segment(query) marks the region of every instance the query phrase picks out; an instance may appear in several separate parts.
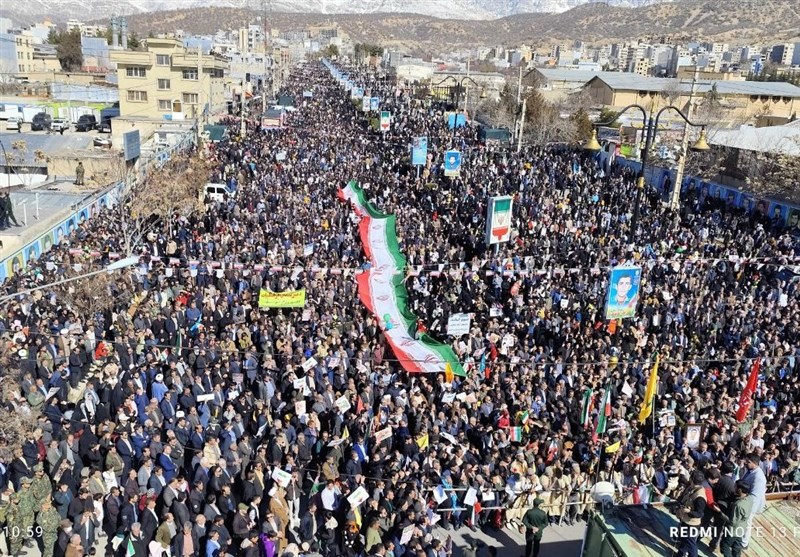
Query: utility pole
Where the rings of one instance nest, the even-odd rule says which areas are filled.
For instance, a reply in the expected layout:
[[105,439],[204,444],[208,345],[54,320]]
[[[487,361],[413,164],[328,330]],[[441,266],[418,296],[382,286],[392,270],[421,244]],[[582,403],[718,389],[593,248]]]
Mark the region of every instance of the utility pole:
[[517,141],[517,153],[521,152],[523,134],[527,99],[524,99],[522,103],[521,116],[520,114],[519,131]]
[[[469,90],[468,85],[466,85],[465,94],[464,112],[466,115],[468,111],[467,106],[468,108]],[[468,57],[466,68],[466,73],[467,81],[469,80],[470,68],[470,60]]]
[[[199,83],[198,92],[198,105],[201,111],[203,111],[202,95],[203,91],[203,79],[202,56],[202,45],[198,41],[197,52],[197,61],[198,85]],[[198,116],[197,122],[199,131],[200,118]]]
[[241,99],[240,116],[241,118],[240,135],[243,139],[246,133],[245,110],[245,83],[242,79],[241,86],[241,94],[240,101]]
[[522,76],[522,71],[523,69],[521,64],[519,67],[518,85],[517,98],[517,105],[519,105],[521,101]]
[[[684,126],[681,146],[681,150],[670,200],[670,208],[677,211],[680,205],[680,200],[681,186],[683,178],[686,158],[688,152],[689,140],[689,124],[684,121]],[[698,78],[698,66],[695,65],[686,116],[688,120],[692,120],[694,104],[693,100],[696,93],[696,89]]]

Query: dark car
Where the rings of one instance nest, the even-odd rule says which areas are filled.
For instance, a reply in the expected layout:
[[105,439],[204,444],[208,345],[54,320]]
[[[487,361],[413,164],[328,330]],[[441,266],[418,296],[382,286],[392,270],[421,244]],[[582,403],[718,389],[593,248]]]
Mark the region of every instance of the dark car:
[[97,123],[96,119],[94,115],[85,114],[81,115],[75,125],[76,131],[83,132],[93,130],[97,128]]
[[44,112],[35,114],[31,122],[31,131],[35,131],[46,130],[50,128],[52,121],[52,117]]

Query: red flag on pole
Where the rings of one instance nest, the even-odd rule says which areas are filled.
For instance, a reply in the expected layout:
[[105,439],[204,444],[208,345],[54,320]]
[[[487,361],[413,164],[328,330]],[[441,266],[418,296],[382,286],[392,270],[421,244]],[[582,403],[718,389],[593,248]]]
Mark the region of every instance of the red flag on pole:
[[754,362],[746,385],[740,397],[739,403],[739,407],[736,414],[736,420],[740,423],[744,421],[751,408],[753,396],[754,396],[757,386],[760,367],[760,358]]

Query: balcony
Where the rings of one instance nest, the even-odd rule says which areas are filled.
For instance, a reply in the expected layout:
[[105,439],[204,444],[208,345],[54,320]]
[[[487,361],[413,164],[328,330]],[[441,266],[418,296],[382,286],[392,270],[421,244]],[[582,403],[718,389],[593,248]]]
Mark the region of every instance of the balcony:
[[153,66],[153,56],[150,52],[111,50],[110,53],[110,57],[111,61],[123,66]]

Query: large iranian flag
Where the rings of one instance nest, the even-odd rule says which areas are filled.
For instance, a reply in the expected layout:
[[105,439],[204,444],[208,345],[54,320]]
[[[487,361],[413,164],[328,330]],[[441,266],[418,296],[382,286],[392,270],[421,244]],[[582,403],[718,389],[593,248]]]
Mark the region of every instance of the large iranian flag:
[[360,218],[359,231],[364,251],[372,266],[369,270],[357,275],[358,294],[362,302],[377,319],[395,355],[405,370],[411,373],[445,373],[448,363],[454,375],[465,376],[464,370],[450,346],[437,341],[427,334],[417,332],[417,318],[408,309],[408,295],[404,280],[407,264],[397,241],[395,215],[383,214],[367,201],[364,191],[354,180],[344,188],[339,190],[338,196],[342,201],[350,202]]

